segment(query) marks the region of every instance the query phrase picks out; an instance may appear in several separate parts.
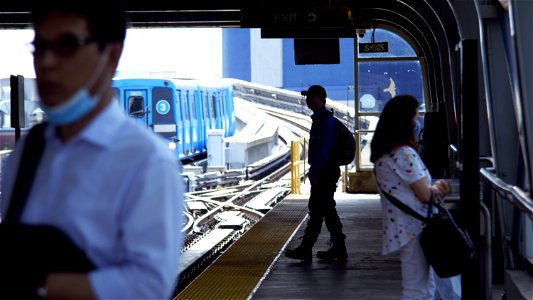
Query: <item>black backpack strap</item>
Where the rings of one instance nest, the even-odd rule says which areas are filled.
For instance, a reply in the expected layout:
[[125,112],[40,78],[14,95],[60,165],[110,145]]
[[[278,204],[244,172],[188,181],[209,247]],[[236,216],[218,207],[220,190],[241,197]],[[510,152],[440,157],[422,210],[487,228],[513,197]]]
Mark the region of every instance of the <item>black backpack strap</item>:
[[6,216],[4,223],[13,223],[18,222],[24,208],[32,186],[34,177],[36,173],[37,167],[44,151],[45,142],[44,133],[47,123],[41,123],[32,127],[26,139],[18,171]]

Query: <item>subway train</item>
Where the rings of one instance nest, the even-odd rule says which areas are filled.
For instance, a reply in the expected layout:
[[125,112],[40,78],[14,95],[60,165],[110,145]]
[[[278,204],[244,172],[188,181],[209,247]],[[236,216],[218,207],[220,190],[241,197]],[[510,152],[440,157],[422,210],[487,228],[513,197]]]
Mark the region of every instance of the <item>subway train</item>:
[[113,82],[113,89],[122,109],[139,123],[166,138],[170,149],[174,151],[176,159],[181,161],[202,158],[207,152],[207,143],[209,130],[222,130],[224,137],[232,136],[235,131],[235,117],[233,101],[233,88],[229,81],[205,81],[181,79],[135,78],[115,78]]
[[[202,158],[207,152],[207,138],[209,130],[222,130],[224,137],[232,136],[235,132],[235,116],[233,100],[234,93],[231,81],[225,79],[207,80],[141,78],[115,78],[113,82],[113,91],[123,110],[137,122],[167,139],[169,147],[175,154],[176,159],[181,161]],[[15,142],[15,135],[10,123],[10,104],[9,85],[9,79],[2,79],[3,93],[0,99],[0,149],[12,149]],[[31,126],[44,120],[44,113],[39,107],[37,95],[33,78],[25,78],[24,125],[21,131],[24,136]]]

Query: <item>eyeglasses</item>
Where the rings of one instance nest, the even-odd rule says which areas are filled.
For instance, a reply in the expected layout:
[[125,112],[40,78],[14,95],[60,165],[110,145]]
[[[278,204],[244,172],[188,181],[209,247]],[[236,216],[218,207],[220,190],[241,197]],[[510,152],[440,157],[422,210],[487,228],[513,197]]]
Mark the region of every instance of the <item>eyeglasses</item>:
[[73,55],[78,51],[80,47],[84,46],[97,41],[92,37],[82,37],[76,36],[72,34],[64,34],[60,36],[60,37],[53,41],[47,41],[36,37],[32,42],[27,44],[29,51],[36,56],[42,56],[49,48],[56,56],[63,57],[69,57]]

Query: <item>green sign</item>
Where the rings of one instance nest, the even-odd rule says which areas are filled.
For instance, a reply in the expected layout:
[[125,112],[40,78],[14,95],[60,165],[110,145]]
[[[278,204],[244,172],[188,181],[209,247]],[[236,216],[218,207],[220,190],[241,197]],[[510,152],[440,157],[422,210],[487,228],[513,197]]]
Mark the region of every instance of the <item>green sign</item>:
[[359,53],[375,53],[388,52],[388,42],[377,42],[373,43],[359,43]]

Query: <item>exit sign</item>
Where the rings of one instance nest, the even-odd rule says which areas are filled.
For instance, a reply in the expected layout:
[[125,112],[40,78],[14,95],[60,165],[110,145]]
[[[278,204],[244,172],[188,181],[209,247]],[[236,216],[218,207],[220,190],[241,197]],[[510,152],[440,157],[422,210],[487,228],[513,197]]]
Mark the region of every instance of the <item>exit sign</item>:
[[241,17],[241,28],[280,28],[284,29],[299,28],[353,28],[353,19],[351,13],[351,8],[342,7],[336,8],[275,8],[271,7],[257,8],[250,9],[243,9]]
[[360,43],[359,46],[359,53],[377,53],[388,52],[388,42],[376,42],[374,43]]

